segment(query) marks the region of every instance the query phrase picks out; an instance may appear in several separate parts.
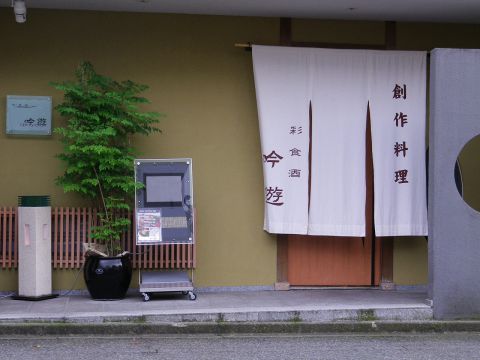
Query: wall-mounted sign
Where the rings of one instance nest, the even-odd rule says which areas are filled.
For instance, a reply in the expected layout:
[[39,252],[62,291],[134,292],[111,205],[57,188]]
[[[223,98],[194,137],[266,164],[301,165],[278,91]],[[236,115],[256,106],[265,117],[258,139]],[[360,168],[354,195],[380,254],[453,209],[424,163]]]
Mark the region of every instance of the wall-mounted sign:
[[49,96],[21,96],[7,95],[6,118],[6,131],[7,135],[51,135],[52,123],[52,98]]

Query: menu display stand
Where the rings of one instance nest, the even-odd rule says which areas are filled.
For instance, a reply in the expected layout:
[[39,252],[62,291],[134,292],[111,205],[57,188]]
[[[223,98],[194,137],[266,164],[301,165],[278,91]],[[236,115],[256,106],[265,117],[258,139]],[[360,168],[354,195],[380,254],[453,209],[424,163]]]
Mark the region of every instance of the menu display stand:
[[[181,245],[195,245],[192,169],[192,159],[188,158],[180,159],[135,159],[135,180],[143,186],[136,191],[135,204],[136,244],[142,246],[166,246],[174,244]],[[191,300],[196,300],[193,283],[193,266],[189,268],[157,270],[139,270],[139,289],[144,301],[149,301],[153,293],[162,293],[181,292]],[[176,253],[172,257],[181,255]],[[177,263],[174,258],[172,263]]]

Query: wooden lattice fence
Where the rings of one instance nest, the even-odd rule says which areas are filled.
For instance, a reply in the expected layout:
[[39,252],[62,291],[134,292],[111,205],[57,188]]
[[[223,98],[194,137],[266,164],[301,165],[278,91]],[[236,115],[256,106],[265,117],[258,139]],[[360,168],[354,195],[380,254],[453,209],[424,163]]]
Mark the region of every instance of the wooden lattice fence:
[[[91,227],[98,223],[97,210],[90,208],[52,207],[52,265],[54,269],[76,269],[80,268],[84,260],[82,248],[82,242],[93,242],[89,235]],[[127,213],[132,221],[131,227],[122,234],[122,245],[125,250],[132,253],[133,267],[139,269],[191,269],[195,267],[195,244],[168,244],[141,246],[135,245],[134,228],[135,230],[134,218],[131,213]],[[18,215],[17,207],[0,207],[0,268],[5,269],[15,269],[18,265],[18,235],[16,222]]]

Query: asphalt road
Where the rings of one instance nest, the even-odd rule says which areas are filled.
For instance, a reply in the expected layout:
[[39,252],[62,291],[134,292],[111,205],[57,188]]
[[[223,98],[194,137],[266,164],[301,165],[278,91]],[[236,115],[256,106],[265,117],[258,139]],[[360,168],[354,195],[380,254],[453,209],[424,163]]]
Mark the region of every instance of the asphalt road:
[[277,360],[282,359],[405,359],[480,359],[480,333],[465,333],[423,334],[377,334],[285,335],[206,335],[164,336],[166,335],[99,337],[0,337],[0,359],[12,360],[17,359],[70,359],[74,360],[91,359],[210,359],[273,359]]

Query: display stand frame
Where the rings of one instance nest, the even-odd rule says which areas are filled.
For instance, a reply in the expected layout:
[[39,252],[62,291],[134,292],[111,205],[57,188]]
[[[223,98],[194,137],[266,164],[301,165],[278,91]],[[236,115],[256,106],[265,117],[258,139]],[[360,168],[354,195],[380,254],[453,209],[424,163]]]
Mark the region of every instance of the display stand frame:
[[[195,214],[193,201],[192,158],[180,158],[176,159],[135,159],[135,179],[145,186],[137,190],[135,196],[135,228],[136,244],[140,246],[144,245],[163,246],[171,244],[195,244]],[[197,296],[194,291],[193,279],[194,275],[194,266],[188,269],[144,270],[139,270],[139,289],[144,301],[149,301],[153,293],[170,293],[179,292],[187,296],[191,300],[195,300]]]

